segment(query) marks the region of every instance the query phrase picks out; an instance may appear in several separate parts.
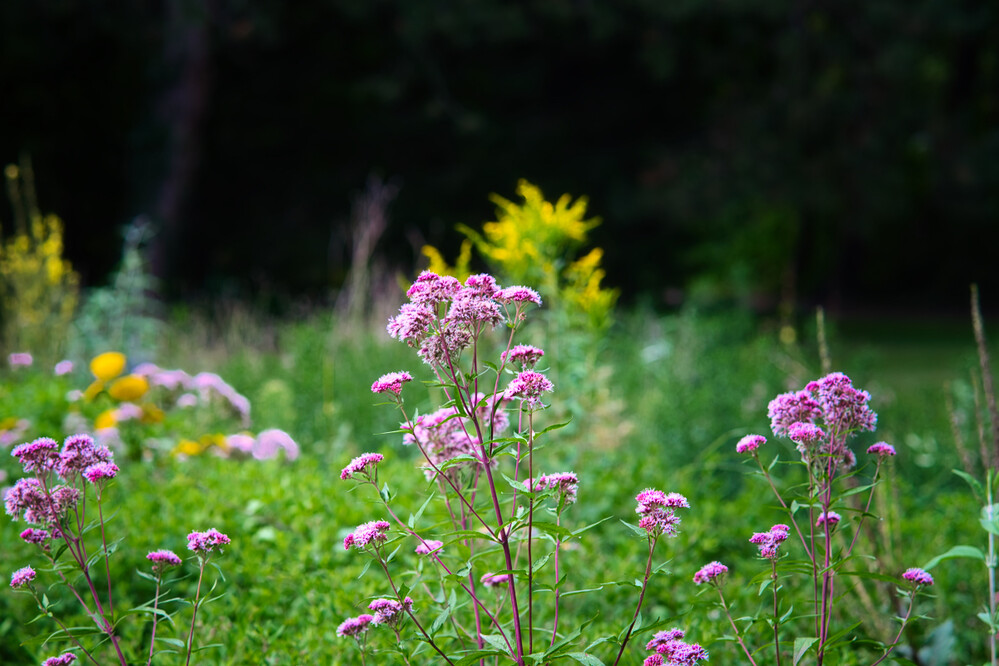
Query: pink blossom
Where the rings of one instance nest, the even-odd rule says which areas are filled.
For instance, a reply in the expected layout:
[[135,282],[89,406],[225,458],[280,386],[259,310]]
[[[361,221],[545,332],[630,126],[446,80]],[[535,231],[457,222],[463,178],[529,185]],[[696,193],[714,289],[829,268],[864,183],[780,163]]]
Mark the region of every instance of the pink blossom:
[[407,372],[395,372],[382,375],[378,380],[373,383],[371,389],[373,393],[377,393],[390,392],[396,395],[400,394],[404,383],[412,381],[413,377]]
[[651,538],[663,535],[674,538],[678,533],[677,527],[681,521],[673,510],[677,508],[689,508],[689,504],[684,496],[674,492],[667,494],[662,491],[649,488],[639,493],[636,497],[637,504],[636,513],[642,516],[639,522],[639,527],[646,530]]
[[55,468],[59,460],[59,456],[57,452],[58,445],[53,439],[46,437],[41,437],[29,443],[18,445],[10,453],[21,463],[25,472],[37,471],[42,473],[47,472]]
[[695,574],[693,578],[693,582],[699,585],[703,583],[710,582],[716,579],[720,576],[728,572],[728,567],[717,561],[714,561],[705,565],[699,570]]
[[433,306],[450,299],[460,290],[461,284],[457,279],[451,276],[441,276],[425,270],[417,279],[407,292],[407,296],[413,303],[428,306]]
[[469,293],[482,298],[493,298],[499,290],[498,286],[494,278],[486,273],[469,276],[465,281],[464,290]]
[[200,555],[206,555],[217,551],[221,552],[221,547],[230,544],[230,538],[226,535],[213,528],[203,532],[192,531],[188,536],[188,549]]
[[181,565],[181,559],[173,551],[162,549],[148,553],[147,558],[152,564],[152,569],[155,573],[160,574],[167,568]]
[[57,472],[61,477],[67,480],[74,479],[92,465],[112,462],[113,454],[106,445],[96,443],[93,438],[86,434],[82,433],[67,437],[59,454],[59,460]]
[[254,458],[261,460],[270,459],[276,457],[279,450],[284,450],[285,459],[291,461],[297,459],[300,453],[298,445],[286,432],[278,429],[269,429],[259,433],[254,444],[252,454]]
[[54,365],[54,374],[57,376],[62,376],[70,373],[73,371],[74,365],[72,361],[68,360],[63,360]]
[[27,566],[17,570],[13,573],[11,578],[10,587],[16,589],[20,589],[29,585],[36,578],[36,573],[32,567]]
[[877,416],[868,405],[870,397],[869,393],[853,388],[851,379],[843,373],[835,372],[808,384],[805,389],[814,394],[823,412],[823,420],[829,430],[838,435],[860,431],[872,431],[876,428]]
[[427,305],[415,303],[407,303],[402,306],[398,315],[390,319],[386,329],[391,337],[407,343],[414,346],[422,342],[430,332],[431,326],[436,318],[434,310]]
[[796,422],[789,427],[787,433],[788,437],[794,441],[804,444],[810,444],[825,438],[826,434],[820,427],[810,423]]
[[33,363],[33,358],[31,354],[26,352],[17,352],[9,354],[8,358],[9,364],[12,368],[21,367],[30,367]]
[[417,545],[415,550],[416,554],[426,555],[437,551],[443,547],[443,541],[427,539],[422,541]]
[[256,440],[253,436],[245,433],[236,433],[226,437],[226,444],[230,450],[249,455],[252,454],[253,448]]
[[930,574],[921,568],[909,568],[902,574],[902,578],[913,583],[916,587],[923,586],[929,586],[934,584],[934,580]]
[[337,629],[337,635],[341,637],[355,637],[367,632],[374,620],[373,616],[369,614],[363,614],[355,618],[350,618],[341,623]]
[[530,370],[526,370],[519,373],[507,388],[505,395],[510,399],[519,398],[532,409],[542,406],[541,397],[544,392],[550,392],[554,390],[552,382],[543,374]]
[[680,640],[684,637],[685,633],[684,630],[677,628],[673,628],[673,629],[661,631],[655,634],[653,638],[646,645],[646,650],[656,650],[657,647],[668,642]]
[[502,574],[486,573],[480,578],[480,582],[487,587],[495,587],[509,582],[512,578],[511,574]]
[[86,468],[83,473],[83,477],[92,484],[96,484],[101,481],[111,479],[115,477],[120,469],[112,462],[103,462],[97,463]]
[[51,534],[49,531],[42,529],[28,528],[20,533],[20,538],[27,543],[38,545],[44,550],[49,550],[49,542],[51,539]]
[[510,361],[515,361],[520,363],[523,368],[533,368],[544,354],[544,351],[539,348],[529,345],[521,345],[513,346],[508,352],[501,353],[501,361],[505,362]]
[[413,601],[408,595],[402,602],[392,599],[376,599],[369,604],[369,610],[374,612],[373,624],[380,625],[387,625],[391,626],[397,624],[404,614],[412,609]]
[[42,666],[67,666],[77,660],[77,656],[73,653],[69,652],[65,652],[57,657],[51,657],[42,662]]
[[543,304],[540,296],[537,291],[524,286],[512,286],[500,290],[494,294],[493,298],[502,303],[514,302],[515,303],[523,303],[530,302],[540,306]]
[[867,454],[878,455],[882,460],[887,457],[896,455],[896,451],[894,447],[884,442],[879,442],[870,446],[867,450]]
[[833,511],[828,512],[824,512],[819,515],[816,521],[816,526],[820,527],[828,522],[829,526],[836,526],[842,519],[841,515]]
[[195,394],[189,393],[179,395],[175,403],[178,408],[189,408],[197,406],[199,399]]
[[540,476],[534,484],[533,490],[536,492],[547,489],[554,489],[564,498],[566,503],[573,503],[577,500],[578,478],[574,473],[569,472],[567,473],[557,473]]
[[758,533],[754,533],[749,542],[759,546],[760,556],[767,559],[776,560],[779,554],[778,551],[779,547],[787,538],[789,534],[789,526],[782,524],[776,524],[768,532]]
[[756,451],[762,444],[766,443],[766,438],[762,436],[753,434],[750,434],[743,437],[737,444],[736,449],[737,453],[744,453]]
[[[164,370],[156,368],[149,377],[150,383],[155,386],[161,386],[170,391],[181,389],[194,388],[194,380],[188,373],[182,370]],[[136,371],[138,374],[138,367]]]
[[366,549],[369,544],[375,544],[376,547],[388,540],[388,531],[392,525],[386,521],[371,521],[355,527],[355,530],[344,539],[344,549],[348,550],[352,547],[360,550]]
[[362,474],[370,478],[377,464],[383,460],[384,455],[376,453],[366,453],[354,458],[342,471],[340,477],[343,480],[351,479],[357,474]]
[[800,422],[811,423],[821,415],[821,407],[808,391],[799,391],[779,395],[770,402],[768,408],[768,415],[771,419],[771,426],[773,433],[777,436],[783,436],[787,434],[788,429],[792,424]]

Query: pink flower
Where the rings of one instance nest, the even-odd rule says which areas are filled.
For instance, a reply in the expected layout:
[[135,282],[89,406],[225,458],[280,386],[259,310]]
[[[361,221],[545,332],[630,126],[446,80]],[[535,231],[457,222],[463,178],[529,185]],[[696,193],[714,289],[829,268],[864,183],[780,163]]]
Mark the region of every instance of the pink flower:
[[42,666],[66,666],[78,660],[74,653],[66,652],[56,657],[51,657],[42,662]]
[[51,534],[48,530],[29,528],[20,533],[20,538],[27,543],[38,545],[44,550],[49,550],[49,542],[51,538]]
[[896,451],[893,446],[890,445],[885,442],[879,442],[870,446],[867,450],[867,454],[878,455],[882,460],[887,457],[896,455]]
[[407,303],[402,306],[398,315],[390,320],[386,328],[391,337],[407,343],[414,346],[422,342],[427,336],[436,317],[434,310],[427,305],[415,303]]
[[441,276],[425,270],[417,279],[407,292],[407,296],[413,303],[426,306],[435,306],[440,303],[451,299],[461,288],[460,282],[452,276]]
[[389,391],[396,395],[400,394],[404,383],[411,381],[413,378],[407,371],[390,373],[383,375],[376,381],[372,385],[371,390],[375,393],[381,393]]
[[296,442],[284,431],[277,429],[269,429],[259,433],[254,443],[252,454],[255,459],[262,460],[275,458],[280,450],[284,450],[285,460],[294,461],[300,455],[300,450]]
[[200,555],[209,555],[217,550],[221,553],[221,547],[230,544],[230,538],[226,535],[213,528],[203,532],[191,532],[188,536],[188,549]]
[[501,574],[487,573],[480,578],[480,582],[485,586],[490,588],[493,587],[508,583],[511,579],[511,574]]
[[101,463],[110,463],[113,459],[113,455],[107,446],[97,444],[91,436],[81,433],[66,438],[59,456],[59,462],[57,472],[62,478],[69,480],[75,478],[91,466]]
[[540,306],[543,304],[540,296],[535,290],[522,286],[512,286],[500,290],[493,295],[494,299],[502,303],[523,303],[530,302]]
[[552,382],[543,374],[530,370],[526,370],[519,373],[507,388],[505,395],[510,399],[519,398],[531,408],[542,406],[541,397],[544,392],[550,392],[554,390]]
[[714,561],[705,565],[699,570],[695,574],[693,578],[693,582],[699,585],[703,583],[710,582],[722,575],[728,572],[728,567],[717,561]]
[[577,500],[578,478],[574,473],[569,472],[567,473],[557,473],[540,476],[534,485],[533,490],[536,492],[547,489],[555,489],[564,499],[566,503],[573,503]]
[[771,426],[773,433],[777,436],[783,436],[787,434],[788,429],[792,424],[800,422],[810,423],[821,415],[821,407],[808,391],[798,391],[779,395],[770,402],[768,408],[768,415],[771,419]]
[[27,566],[17,570],[13,573],[11,578],[10,587],[14,589],[20,589],[29,585],[36,578],[36,573],[32,567]]
[[373,543],[377,546],[385,542],[388,538],[388,531],[391,526],[387,521],[371,521],[358,526],[358,527],[344,539],[344,549],[348,550],[352,547],[359,549],[366,549],[369,544]]
[[820,527],[828,522],[830,526],[836,526],[842,519],[841,515],[833,511],[828,512],[824,512],[819,515],[816,521],[816,526]]
[[759,435],[751,434],[743,437],[737,444],[736,449],[737,453],[743,453],[756,451],[762,444],[766,443],[766,438]]
[[782,524],[776,524],[768,532],[758,533],[754,533],[749,541],[759,547],[760,556],[767,559],[776,560],[779,554],[778,551],[779,547],[787,538],[789,534],[789,526]]
[[63,360],[54,365],[54,374],[57,376],[62,376],[70,373],[73,371],[74,365],[72,361],[68,360]]
[[[253,436],[245,433],[236,433],[226,437],[226,444],[230,450],[249,455],[252,454],[253,448],[256,440]],[[178,399],[178,407],[180,404],[180,399]]]
[[30,367],[33,363],[33,358],[31,354],[26,352],[17,352],[9,354],[8,359],[9,363],[12,368],[21,367]]
[[351,479],[357,474],[362,474],[370,478],[375,469],[376,465],[383,460],[384,455],[376,453],[365,453],[360,456],[354,458],[342,471],[340,477],[343,480]]
[[54,469],[60,460],[57,451],[58,445],[53,439],[46,437],[41,437],[29,443],[18,445],[10,453],[21,463],[25,472],[39,471],[43,473]]
[[369,614],[363,614],[355,618],[350,618],[341,623],[337,629],[337,635],[341,637],[355,637],[367,632],[374,620],[373,616]]
[[646,649],[654,650],[655,654],[651,655],[643,662],[643,666],[694,666],[698,661],[707,660],[708,654],[704,648],[697,644],[688,644],[681,640],[684,635],[683,631],[679,629],[673,629],[668,631],[660,632],[647,644]]
[[415,550],[416,554],[426,555],[437,551],[443,547],[443,541],[426,539],[417,545]]
[[408,595],[401,603],[399,601],[391,599],[376,599],[369,604],[369,610],[374,612],[373,624],[380,625],[393,625],[397,624],[404,614],[412,609],[413,601]]
[[921,568],[909,568],[902,574],[902,578],[913,583],[916,587],[925,586],[930,586],[934,584],[934,580],[930,574]]
[[653,638],[647,644],[645,649],[650,651],[655,650],[661,645],[669,642],[681,640],[685,634],[684,630],[677,628],[672,628],[674,629],[661,631],[655,634]]
[[677,527],[681,521],[674,511],[675,508],[689,508],[689,504],[684,496],[674,492],[667,494],[662,491],[653,489],[646,489],[636,496],[637,505],[636,513],[643,517],[639,520],[639,527],[646,530],[650,537],[654,538],[663,535],[674,538],[678,533]]
[[805,389],[815,394],[823,413],[823,419],[828,429],[838,434],[860,431],[872,431],[876,428],[877,416],[867,404],[871,396],[867,392],[854,388],[849,377],[839,372],[835,372],[807,385]]
[[473,295],[484,298],[493,298],[499,290],[498,286],[494,278],[486,273],[469,276],[465,281],[464,290]]
[[120,469],[112,462],[103,462],[89,466],[84,470],[83,475],[91,484],[96,484],[101,481],[114,478]]
[[801,422],[796,422],[789,427],[787,433],[788,437],[794,441],[804,444],[810,444],[825,438],[826,434],[823,430],[814,424]]
[[161,574],[167,568],[181,565],[181,558],[169,550],[162,549],[148,553],[147,558],[152,564],[153,571],[157,574]]
[[544,354],[544,351],[539,348],[529,345],[516,345],[507,352],[501,353],[501,361],[505,362],[510,361],[515,361],[520,363],[523,368],[533,368]]

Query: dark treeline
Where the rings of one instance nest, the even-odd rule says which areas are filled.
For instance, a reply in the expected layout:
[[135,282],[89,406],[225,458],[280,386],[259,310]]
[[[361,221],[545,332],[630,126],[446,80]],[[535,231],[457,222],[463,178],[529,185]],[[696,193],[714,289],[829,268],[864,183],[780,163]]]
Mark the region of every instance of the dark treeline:
[[477,224],[493,215],[489,192],[512,197],[518,177],[537,183],[551,199],[564,192],[589,195],[591,212],[605,220],[593,239],[606,248],[607,283],[661,304],[676,289],[771,303],[779,296],[847,306],[964,307],[968,282],[979,281],[985,294],[999,294],[999,272],[993,269],[999,238],[999,4],[972,0],[799,0],[458,1],[420,0],[173,0],[115,3],[81,0],[0,2],[0,158],[6,163],[31,155],[42,209],[60,214],[67,224],[67,251],[88,284],[99,284],[118,258],[121,225],[143,213],[159,224],[155,262],[174,297],[204,290],[322,295],[340,286],[348,269],[351,203],[373,175],[399,188],[378,250],[389,266],[412,271],[420,242],[431,241],[453,255],[458,246],[455,223]]

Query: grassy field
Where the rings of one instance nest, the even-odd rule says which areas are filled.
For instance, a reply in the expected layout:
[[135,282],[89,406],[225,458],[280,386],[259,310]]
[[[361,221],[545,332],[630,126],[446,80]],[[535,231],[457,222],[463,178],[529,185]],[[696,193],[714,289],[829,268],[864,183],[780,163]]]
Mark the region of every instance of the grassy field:
[[[232,544],[218,561],[225,578],[216,590],[223,595],[198,613],[200,643],[217,645],[194,656],[198,664],[360,664],[353,642],[335,636],[336,626],[386,590],[382,579],[357,553],[344,551],[342,540],[357,524],[383,516],[371,487],[355,491],[339,478],[341,468],[363,450],[386,455],[378,477],[389,484],[401,516],[417,511],[426,485],[412,447],[401,447],[397,415],[369,391],[370,383],[382,373],[405,369],[430,379],[406,346],[388,339],[381,325],[341,324],[325,314],[309,314],[291,322],[275,322],[235,309],[213,318],[175,317],[154,360],[164,367],[216,371],[251,401],[254,426],[285,429],[301,445],[302,456],[294,461],[161,456],[145,461],[120,461],[122,472],[110,490],[111,530],[123,540],[114,558],[114,594],[120,608],[145,602],[153,593],[152,583],[136,575],[148,551],[165,547],[183,553],[187,532],[215,527],[232,537]],[[553,433],[542,453],[546,470],[574,470],[580,478],[579,501],[566,515],[573,529],[608,518],[563,555],[570,590],[602,589],[566,598],[561,611],[564,630],[584,625],[581,649],[597,636],[618,634],[629,623],[638,591],[629,581],[642,577],[645,544],[620,523],[634,518],[634,494],[648,486],[682,493],[691,501],[679,536],[661,545],[656,562],[669,560],[668,571],[653,578],[642,611],[645,627],[630,645],[621,664],[640,664],[646,655],[642,648],[655,629],[680,625],[721,664],[744,663],[712,596],[690,582],[694,571],[714,559],[731,567],[725,595],[737,617],[751,616],[766,604],[758,592],[761,566],[748,537],[782,519],[767,486],[733,450],[745,433],[768,434],[767,402],[822,375],[819,355],[807,322],[796,345],[782,345],[769,322],[742,312],[660,315],[637,311],[621,315],[605,340],[547,339],[543,322],[536,332],[551,353],[552,408],[538,415],[545,426],[571,418],[570,425]],[[977,365],[970,323],[856,319],[829,322],[832,365],[871,393],[880,428],[854,446],[858,453],[875,441],[886,440],[898,449],[868,532],[871,544],[856,564],[889,576],[922,564],[957,544],[985,545],[975,498],[951,469],[961,468],[947,395],[966,445],[977,451],[971,372]],[[978,562],[947,560],[933,570],[937,583],[919,608],[927,617],[907,630],[898,654],[920,664],[977,664],[987,660],[986,626],[976,617],[987,597],[987,570]],[[857,642],[831,663],[871,663],[863,639],[889,641],[897,629],[895,584],[872,579],[849,579],[835,619],[843,628],[864,620],[853,632]],[[39,370],[4,377],[5,405],[36,424],[24,437],[62,437],[61,394],[88,381],[80,375],[55,380]],[[59,647],[38,645],[56,626],[37,615],[31,598],[8,590],[0,595],[0,664],[36,664]],[[0,562],[8,573],[38,559],[17,537],[25,525],[5,520],[0,531]],[[141,624],[125,622],[121,632],[136,664],[149,638]],[[73,626],[87,625],[63,587],[48,591]],[[433,589],[412,591],[417,607],[431,622],[438,612]],[[413,383],[406,402],[428,410],[435,390]],[[182,609],[166,635],[182,638],[190,609]],[[609,664],[617,653],[613,645],[594,646],[592,654]],[[746,635],[754,645],[766,644],[766,628],[759,622]],[[195,582],[190,575],[173,583],[174,593],[190,593]],[[417,567],[411,546],[399,555],[401,567]],[[432,507],[423,518],[429,524],[443,523],[445,514]],[[388,651],[394,642],[382,634],[371,638],[374,647]],[[385,652],[367,663],[404,663],[398,656]],[[775,444],[783,459],[793,459],[793,448]],[[413,663],[438,663],[425,650]],[[165,653],[155,663],[183,663]],[[16,479],[13,460],[3,466]]]

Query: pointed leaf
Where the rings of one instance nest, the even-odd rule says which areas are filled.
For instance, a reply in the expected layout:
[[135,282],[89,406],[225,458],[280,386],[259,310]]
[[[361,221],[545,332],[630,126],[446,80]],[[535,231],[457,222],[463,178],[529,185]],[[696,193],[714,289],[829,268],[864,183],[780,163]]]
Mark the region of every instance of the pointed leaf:
[[810,647],[819,640],[817,637],[799,637],[795,639],[793,654],[793,666],[797,666]]

